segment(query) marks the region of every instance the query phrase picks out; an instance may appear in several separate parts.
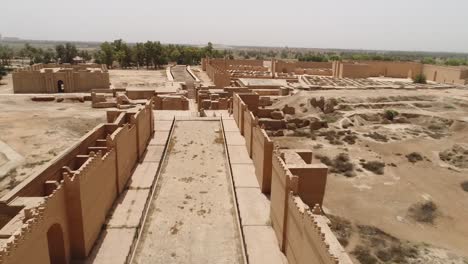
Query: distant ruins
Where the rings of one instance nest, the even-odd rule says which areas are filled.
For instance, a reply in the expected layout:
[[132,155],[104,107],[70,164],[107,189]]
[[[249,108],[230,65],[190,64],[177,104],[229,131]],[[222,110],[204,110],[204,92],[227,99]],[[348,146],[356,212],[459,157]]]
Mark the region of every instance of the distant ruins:
[[38,64],[16,70],[12,75],[14,93],[71,93],[88,92],[93,89],[107,89],[110,87],[109,74],[106,66],[98,64],[80,64],[76,65],[64,64]]
[[[425,64],[414,62],[372,61],[345,61],[323,62],[287,62],[279,60],[264,61],[262,60],[236,60],[214,59],[203,59],[202,66],[217,88],[222,88],[228,86],[232,86],[235,81],[241,78],[278,79],[282,79],[291,82],[297,82],[295,75],[307,75],[330,76],[337,78],[358,78],[379,77],[402,78],[412,78],[421,73],[425,75],[429,81],[433,81],[438,83],[457,84],[463,85],[468,84],[468,67],[455,67]],[[270,64],[268,69],[267,64]]]

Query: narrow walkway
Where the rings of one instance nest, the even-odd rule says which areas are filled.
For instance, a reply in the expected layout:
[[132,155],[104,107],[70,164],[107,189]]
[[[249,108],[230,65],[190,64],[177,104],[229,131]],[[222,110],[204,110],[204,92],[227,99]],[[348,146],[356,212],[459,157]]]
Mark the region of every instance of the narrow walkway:
[[187,66],[183,65],[177,65],[171,68],[172,74],[174,77],[174,81],[179,82],[185,82],[187,89],[188,92],[187,97],[190,99],[195,99],[195,90],[194,86],[195,80],[192,76],[187,70]]
[[151,193],[151,189],[155,181],[160,162],[163,155],[164,149],[169,136],[171,127],[173,122],[171,118],[162,119],[155,116],[155,133],[154,137],[147,146],[147,150],[142,162],[137,165],[129,181],[128,189],[123,192],[115,203],[113,210],[109,215],[106,223],[89,257],[83,261],[74,261],[73,264],[123,264],[127,263],[130,254],[140,227],[147,201]]
[[151,202],[146,222],[143,228],[142,237],[137,247],[134,263],[230,263],[243,263],[242,243],[238,225],[229,169],[224,147],[224,138],[219,120],[180,120],[175,123],[174,131],[168,146],[168,155],[157,183],[155,196]]
[[223,114],[223,123],[232,172],[234,185],[239,212],[242,230],[245,241],[245,246],[249,264],[288,264],[284,255],[279,249],[278,242],[271,224],[270,217],[270,202],[268,197],[261,193],[260,188],[255,173],[255,168],[252,160],[247,152],[245,139],[240,133],[238,126],[233,118]]

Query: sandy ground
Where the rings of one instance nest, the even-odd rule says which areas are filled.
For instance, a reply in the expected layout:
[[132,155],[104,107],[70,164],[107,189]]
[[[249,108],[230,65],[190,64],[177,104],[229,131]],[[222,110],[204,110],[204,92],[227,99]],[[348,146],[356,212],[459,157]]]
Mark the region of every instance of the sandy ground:
[[144,227],[142,240],[137,249],[136,263],[242,263],[242,259],[239,235],[237,231],[233,198],[230,187],[222,138],[221,138],[219,121],[177,121],[174,134],[169,145],[169,155],[159,179],[157,192],[151,204],[147,222]]
[[[370,91],[358,90],[352,92],[339,90],[304,92],[277,102],[274,106],[280,107],[286,104],[296,107],[297,117],[305,118],[325,116],[320,111],[309,106],[306,100],[312,97],[335,98],[348,105],[345,110],[331,118],[337,122],[329,121],[330,130],[349,130],[356,138],[356,143],[352,144],[343,141],[343,136],[339,145],[333,144],[323,136],[319,136],[324,129],[314,132],[316,139],[310,139],[310,134],[280,137],[274,137],[274,141],[282,147],[312,149],[315,154],[326,156],[333,160],[339,153],[347,153],[354,168],[355,177],[347,177],[339,173],[329,173],[324,208],[328,214],[342,217],[341,232],[346,234],[346,251],[353,252],[359,245],[373,249],[372,256],[379,254],[377,249],[388,248],[392,245],[415,247],[420,254],[415,258],[410,257],[396,263],[439,263],[468,263],[468,209],[468,192],[461,189],[461,183],[468,180],[468,170],[443,161],[439,157],[439,153],[457,144],[468,143],[468,90],[458,89],[448,90],[425,90],[411,91],[377,90]],[[383,113],[384,109],[391,109],[407,114],[408,123],[382,123],[366,120],[374,118],[376,114]],[[415,219],[411,214],[413,206],[431,201],[437,206],[432,215],[433,223]],[[383,175],[379,175],[364,168],[362,164],[368,161],[378,161],[385,164]],[[343,129],[339,126],[347,116],[363,122],[360,124],[355,123],[347,129]],[[417,151],[422,157],[422,161],[410,162],[406,155]],[[385,136],[388,140],[383,142],[364,135],[375,132]],[[364,231],[374,227],[381,231],[374,232],[370,243]],[[343,229],[347,220],[354,227],[352,231]],[[384,246],[378,243],[383,236]],[[404,244],[395,244],[398,239]]]
[[0,99],[0,144],[4,144],[0,151],[2,157],[4,153],[13,158],[0,167],[0,195],[4,195],[7,190],[15,186],[24,179],[36,171],[42,166],[74,143],[82,136],[98,124],[105,121],[105,111],[91,108],[90,102],[81,103],[77,102],[32,102],[29,95],[2,95]]
[[204,85],[209,86],[210,86],[214,85],[210,78],[208,76],[206,72],[202,71],[202,67],[200,66],[191,66],[192,72],[199,78],[201,82],[202,81]]
[[148,70],[142,69],[140,70],[109,70],[110,78],[111,83],[114,88],[154,88],[162,85],[167,81],[166,70]]

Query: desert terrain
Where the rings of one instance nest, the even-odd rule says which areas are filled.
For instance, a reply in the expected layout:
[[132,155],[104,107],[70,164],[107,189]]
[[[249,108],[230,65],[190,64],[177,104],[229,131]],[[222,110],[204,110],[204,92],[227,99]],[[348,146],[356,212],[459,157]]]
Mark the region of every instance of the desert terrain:
[[[325,211],[332,221],[332,226],[341,243],[352,256],[361,263],[378,263],[385,258],[390,263],[467,263],[468,211],[468,105],[468,94],[465,88],[455,89],[414,89],[410,90],[386,89],[369,90],[357,89],[335,89],[311,91],[301,91],[290,97],[279,99],[270,107],[281,109],[286,105],[295,107],[295,115],[286,115],[287,129],[281,132],[269,131],[279,148],[304,148],[313,150],[316,162],[322,162],[330,167],[324,206]],[[326,105],[334,105],[334,110],[326,110]]]

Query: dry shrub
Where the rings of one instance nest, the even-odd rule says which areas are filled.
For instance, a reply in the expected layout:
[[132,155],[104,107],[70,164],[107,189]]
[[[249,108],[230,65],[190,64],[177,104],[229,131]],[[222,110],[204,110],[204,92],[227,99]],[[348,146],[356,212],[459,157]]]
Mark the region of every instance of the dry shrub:
[[421,161],[423,160],[423,156],[419,153],[417,152],[413,152],[411,153],[407,155],[406,154],[406,158],[407,158],[409,162],[414,163],[419,162],[417,161]]
[[379,262],[363,262],[366,263],[411,263],[410,259],[414,259],[418,257],[419,252],[417,248],[408,242],[404,242],[380,229],[373,226],[362,225],[358,225],[358,231],[362,244],[356,247],[360,249],[356,252],[352,252],[360,262],[361,260],[368,261],[373,261],[376,256]]
[[353,230],[352,226],[350,221],[344,218],[338,216],[330,215],[326,215],[329,219],[331,224],[330,227],[333,232],[342,246],[345,247],[349,244],[349,239]]
[[460,184],[462,189],[466,192],[468,192],[468,181],[465,181]]
[[384,173],[385,163],[378,161],[368,161],[364,163],[361,163],[362,167],[367,170],[379,175],[383,175]]
[[377,132],[372,132],[370,133],[364,134],[364,136],[374,139],[375,141],[384,142],[388,142],[388,139],[386,135],[383,135]]
[[343,139],[343,141],[347,142],[348,144],[352,145],[356,143],[357,136],[354,134],[350,134],[346,135]]
[[316,155],[316,156],[321,162],[329,167],[330,172],[334,173],[341,174],[347,177],[353,177],[355,176],[353,163],[351,163],[348,154],[344,153],[339,153],[332,161],[329,157],[321,155]]
[[411,206],[408,210],[408,216],[414,220],[418,222],[430,224],[433,224],[435,220],[439,213],[438,212],[438,208],[436,204],[434,202],[430,201],[424,201],[426,202],[417,203]]
[[352,254],[358,259],[361,264],[373,264],[378,263],[378,259],[373,255],[371,253],[370,249],[363,246],[362,245],[358,245],[351,253]]

